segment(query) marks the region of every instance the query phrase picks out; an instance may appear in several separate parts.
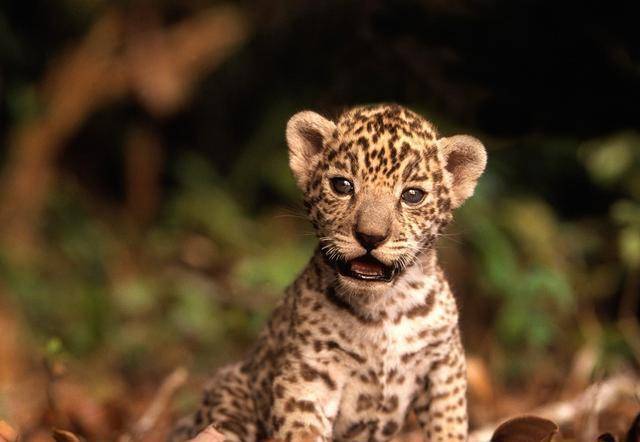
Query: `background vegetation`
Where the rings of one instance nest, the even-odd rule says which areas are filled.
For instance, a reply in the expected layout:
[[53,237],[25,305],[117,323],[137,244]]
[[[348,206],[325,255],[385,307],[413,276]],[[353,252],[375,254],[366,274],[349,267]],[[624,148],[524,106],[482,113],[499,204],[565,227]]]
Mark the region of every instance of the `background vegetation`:
[[2,178],[0,189],[0,414],[35,440],[48,425],[71,427],[93,440],[113,439],[145,406],[161,381],[176,365],[190,368],[192,388],[183,389],[170,409],[177,414],[195,404],[200,379],[218,365],[246,352],[281,291],[303,267],[315,244],[287,166],[283,127],[291,114],[307,107],[334,117],[351,104],[392,101],[407,105],[435,122],[443,134],[470,133],[485,141],[490,163],[474,197],[461,209],[440,248],[441,258],[461,302],[464,337],[478,381],[474,388],[474,426],[576,391],[610,373],[636,368],[640,357],[640,331],[637,320],[640,285],[640,134],[638,122],[640,95],[640,36],[631,3],[469,0],[359,1],[264,1],[222,3],[206,0],[176,1],[33,0],[0,4],[0,125]]

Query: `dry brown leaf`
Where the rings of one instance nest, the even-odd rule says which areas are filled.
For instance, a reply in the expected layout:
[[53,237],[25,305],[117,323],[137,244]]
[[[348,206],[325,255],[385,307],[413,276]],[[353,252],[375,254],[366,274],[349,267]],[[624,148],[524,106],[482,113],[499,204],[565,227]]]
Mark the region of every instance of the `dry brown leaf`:
[[51,432],[53,437],[56,442],[81,442],[80,438],[71,432],[69,431],[59,429],[55,429]]
[[507,421],[498,427],[491,438],[491,442],[550,442],[555,434],[559,431],[558,425],[549,420],[534,416],[521,416]]
[[18,440],[18,434],[9,424],[2,420],[0,420],[0,442],[13,442]]

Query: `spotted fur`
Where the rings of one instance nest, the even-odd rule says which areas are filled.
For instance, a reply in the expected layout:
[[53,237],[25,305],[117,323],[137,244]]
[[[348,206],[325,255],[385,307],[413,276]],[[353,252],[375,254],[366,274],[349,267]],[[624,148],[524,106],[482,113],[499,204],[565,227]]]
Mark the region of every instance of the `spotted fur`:
[[[437,262],[434,243],[452,218],[452,210],[470,196],[487,160],[481,142],[466,136],[439,138],[433,125],[420,116],[396,104],[354,108],[344,113],[335,123],[311,112],[298,113],[290,121],[287,128],[291,168],[304,196],[305,207],[319,238],[319,246],[304,271],[291,285],[260,336],[254,351],[242,362],[221,369],[205,392],[203,403],[195,415],[176,429],[173,440],[185,440],[212,424],[230,441],[260,441],[271,439],[289,442],[312,441],[387,441],[400,431],[409,413],[414,411],[428,441],[466,441],[467,432],[465,359],[458,328],[458,308],[445,277]],[[369,252],[375,259],[395,270],[395,277],[389,282],[361,281],[339,273],[336,264],[358,258],[368,251],[356,238],[359,231],[385,239]],[[406,205],[400,197],[407,187],[419,187],[427,195],[418,205]],[[333,177],[345,177],[353,183],[353,195],[337,195],[330,185]]]

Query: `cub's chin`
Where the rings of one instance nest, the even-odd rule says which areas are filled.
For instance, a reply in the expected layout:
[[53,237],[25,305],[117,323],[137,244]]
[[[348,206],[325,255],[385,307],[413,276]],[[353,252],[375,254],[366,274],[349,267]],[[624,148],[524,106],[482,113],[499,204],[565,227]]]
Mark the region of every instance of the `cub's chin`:
[[338,274],[338,285],[343,293],[353,296],[376,296],[381,295],[388,291],[393,286],[393,281],[360,280],[351,277]]

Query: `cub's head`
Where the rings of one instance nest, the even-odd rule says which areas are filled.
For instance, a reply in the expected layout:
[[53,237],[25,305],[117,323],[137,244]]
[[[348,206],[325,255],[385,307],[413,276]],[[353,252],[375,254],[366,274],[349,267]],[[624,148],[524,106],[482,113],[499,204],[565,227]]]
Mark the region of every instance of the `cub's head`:
[[425,251],[432,248],[438,235],[452,218],[452,210],[461,205],[472,194],[486,163],[486,152],[480,141],[465,134],[439,139],[433,125],[422,117],[398,105],[380,105],[350,109],[333,122],[312,111],[304,111],[292,116],[287,125],[286,136],[289,148],[290,165],[297,183],[304,194],[305,207],[317,232],[324,258],[337,270],[339,285],[354,292],[384,290]]

